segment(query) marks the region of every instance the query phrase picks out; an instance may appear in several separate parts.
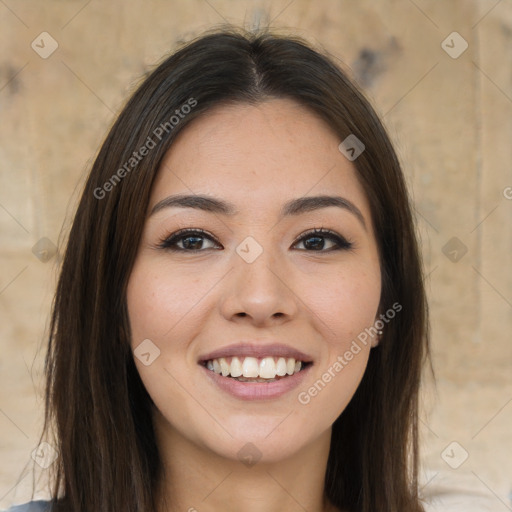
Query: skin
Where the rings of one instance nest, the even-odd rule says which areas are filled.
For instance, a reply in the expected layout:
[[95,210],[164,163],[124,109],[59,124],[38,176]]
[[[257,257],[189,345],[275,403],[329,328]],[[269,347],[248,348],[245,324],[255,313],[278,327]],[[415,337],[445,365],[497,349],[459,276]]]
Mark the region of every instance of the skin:
[[[178,137],[165,157],[153,188],[146,223],[127,291],[133,350],[147,338],[160,349],[160,355],[148,367],[135,358],[140,377],[154,402],[154,424],[164,469],[157,495],[168,500],[158,511],[182,511],[315,512],[336,510],[324,496],[324,479],[333,422],[347,406],[362,378],[371,348],[379,342],[373,337],[333,379],[305,405],[298,401],[298,393],[311,387],[350,346],[353,340],[378,317],[381,275],[369,204],[353,165],[338,151],[339,138],[320,118],[291,100],[272,99],[255,106],[241,104],[217,107],[191,123]],[[313,365],[301,386],[273,400],[246,401],[230,396],[213,384],[198,363],[199,356],[245,339],[288,344],[313,357]],[[170,207],[149,215],[155,204],[170,195],[180,193],[214,196],[234,204],[238,211],[233,217],[189,208]],[[352,212],[334,206],[279,219],[279,209],[289,199],[325,194],[343,196],[361,211],[366,228]],[[159,247],[160,241],[182,228],[204,229],[216,239],[201,238],[195,252],[174,252]],[[298,241],[308,230],[322,227],[333,231],[354,243],[350,250],[329,251],[337,242],[325,236],[323,249],[316,249],[310,235]],[[253,237],[264,251],[253,263],[247,263],[235,250],[247,236]],[[249,468],[238,459],[238,451],[248,442],[255,444],[262,458]]]

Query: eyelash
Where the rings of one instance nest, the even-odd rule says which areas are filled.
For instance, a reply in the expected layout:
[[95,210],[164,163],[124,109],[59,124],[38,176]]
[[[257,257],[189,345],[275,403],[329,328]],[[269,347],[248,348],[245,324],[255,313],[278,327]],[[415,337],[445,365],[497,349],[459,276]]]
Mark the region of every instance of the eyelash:
[[[216,244],[221,245],[212,235],[205,231],[200,229],[193,229],[187,228],[178,231],[159,241],[158,248],[175,252],[183,252],[194,253],[203,252],[208,249],[188,249],[176,248],[176,242],[191,236],[196,235],[203,238],[207,238],[215,242]],[[343,250],[349,250],[353,248],[353,242],[352,242],[330,230],[322,228],[313,228],[296,239],[293,243],[294,245],[315,236],[324,238],[328,238],[334,241],[336,246],[330,249],[317,251],[313,250],[301,249],[302,251],[311,252],[329,252]]]

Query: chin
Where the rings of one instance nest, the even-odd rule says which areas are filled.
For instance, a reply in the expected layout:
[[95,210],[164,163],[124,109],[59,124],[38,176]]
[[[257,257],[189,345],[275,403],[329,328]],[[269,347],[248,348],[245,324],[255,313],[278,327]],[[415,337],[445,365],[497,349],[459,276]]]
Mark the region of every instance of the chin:
[[223,425],[229,433],[221,429],[221,437],[211,438],[211,431],[205,434],[204,442],[209,450],[224,458],[245,463],[250,466],[247,460],[270,464],[279,462],[292,457],[321,436],[321,432],[316,433],[309,430],[304,419],[299,422],[293,420],[293,415],[288,411],[280,417],[272,416],[261,416],[257,418],[253,416],[237,417],[224,421]]

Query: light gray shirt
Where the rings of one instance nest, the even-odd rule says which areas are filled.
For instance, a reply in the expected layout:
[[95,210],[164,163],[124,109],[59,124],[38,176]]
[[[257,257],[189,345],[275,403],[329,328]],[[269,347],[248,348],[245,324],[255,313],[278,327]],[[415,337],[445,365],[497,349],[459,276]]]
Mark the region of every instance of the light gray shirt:
[[29,503],[24,504],[11,507],[6,512],[51,512],[51,502],[47,501],[40,500],[38,501],[33,501]]

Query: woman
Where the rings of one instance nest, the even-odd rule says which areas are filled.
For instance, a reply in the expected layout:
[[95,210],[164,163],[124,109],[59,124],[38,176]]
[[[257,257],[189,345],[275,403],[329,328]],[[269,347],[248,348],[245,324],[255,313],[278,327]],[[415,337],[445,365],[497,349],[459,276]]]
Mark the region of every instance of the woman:
[[172,54],[146,78],[124,108],[107,137],[92,168],[71,229],[55,299],[46,365],[47,384],[44,438],[59,454],[50,468],[53,479],[52,502],[32,502],[33,509],[60,512],[215,510],[412,512],[424,510],[418,496],[418,392],[422,365],[428,356],[428,321],[420,258],[404,178],[387,134],[369,103],[334,63],[299,40],[262,33],[253,36],[232,29],[204,35]]

